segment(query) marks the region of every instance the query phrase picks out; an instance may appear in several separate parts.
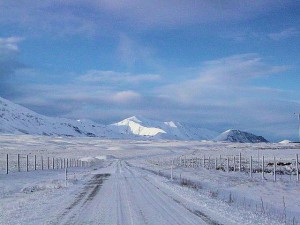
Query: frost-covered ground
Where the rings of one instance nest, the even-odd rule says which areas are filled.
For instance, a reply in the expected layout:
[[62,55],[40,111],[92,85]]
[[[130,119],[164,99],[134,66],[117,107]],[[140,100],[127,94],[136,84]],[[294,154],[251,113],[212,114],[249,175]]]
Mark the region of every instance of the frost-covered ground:
[[[35,136],[22,136],[2,135],[0,139],[0,224],[286,224],[294,224],[299,224],[300,206],[300,183],[296,182],[294,174],[291,180],[279,176],[276,183],[270,179],[262,181],[257,173],[251,179],[248,173],[228,172],[205,169],[201,167],[194,168],[188,167],[174,167],[174,180],[170,181],[170,167],[167,163],[159,165],[152,164],[155,161],[167,162],[174,158],[181,156],[188,158],[206,156],[217,157],[221,155],[225,158],[235,156],[240,152],[247,158],[265,156],[266,160],[275,157],[282,160],[292,161],[296,154],[300,154],[300,144],[232,144],[205,142],[163,141],[103,140],[95,138],[66,138]],[[65,187],[64,169],[24,172],[24,167],[20,168],[23,172],[15,172],[16,154],[44,157],[67,158],[80,159],[88,161],[95,161],[95,166],[83,168],[70,168],[68,175],[68,186]],[[9,175],[5,174],[6,156],[8,152],[11,160]]]

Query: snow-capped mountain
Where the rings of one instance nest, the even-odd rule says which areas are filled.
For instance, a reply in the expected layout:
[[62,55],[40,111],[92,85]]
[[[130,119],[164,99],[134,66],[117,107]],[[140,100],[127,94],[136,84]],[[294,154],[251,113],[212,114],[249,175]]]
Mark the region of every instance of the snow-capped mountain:
[[53,135],[56,136],[88,136],[109,137],[114,138],[119,136],[119,134],[115,133],[106,126],[98,124],[88,120],[74,120],[59,118],[54,118],[41,115],[19,105],[13,103],[0,97],[0,133],[21,134]]
[[140,117],[131,117],[117,123],[109,125],[102,125],[89,120],[75,120],[60,118],[49,117],[41,115],[22,106],[13,103],[0,97],[0,133],[17,134],[49,135],[58,136],[82,136],[99,137],[123,139],[143,139],[147,138],[158,139],[194,140],[207,140],[216,136],[215,132],[206,129],[195,127],[177,122],[160,122]]
[[217,135],[217,133],[213,131],[204,128],[194,127],[193,126],[177,122],[169,121],[171,122],[161,122],[152,120],[139,116],[140,117],[133,116],[111,125],[111,126],[121,133],[131,135],[145,136],[162,139],[190,140],[207,140],[211,139]]
[[218,133],[204,128],[178,122],[161,122],[145,118],[140,116],[138,117],[134,116],[110,125],[102,125],[89,120],[75,120],[60,118],[49,117],[41,115],[22,106],[13,103],[0,97],[0,133],[15,134],[50,135],[51,136],[79,136],[98,137],[118,139],[158,139],[181,140],[209,140],[235,142],[249,142],[253,143],[262,142],[267,142],[267,140],[260,136],[237,130],[230,130],[226,131],[217,137]]
[[255,143],[264,142],[268,142],[265,138],[261,136],[257,136],[251,133],[246,132],[238,130],[228,130],[222,133],[213,140],[218,141],[230,142],[249,143]]
[[293,142],[289,140],[284,140],[277,143],[284,144],[288,144]]

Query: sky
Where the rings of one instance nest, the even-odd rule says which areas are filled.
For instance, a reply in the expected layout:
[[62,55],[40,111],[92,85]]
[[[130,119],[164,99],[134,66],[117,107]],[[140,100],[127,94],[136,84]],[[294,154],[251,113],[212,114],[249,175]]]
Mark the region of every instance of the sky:
[[239,129],[261,135],[272,141],[277,141],[285,139],[298,140],[296,113],[300,112],[300,1],[278,0],[245,1],[239,0],[151,0],[16,0],[0,0],[0,96],[29,108],[41,114],[74,119],[90,119],[103,124],[108,124],[135,115],[140,115],[151,119],[163,121],[181,121],[221,132],[228,129]]

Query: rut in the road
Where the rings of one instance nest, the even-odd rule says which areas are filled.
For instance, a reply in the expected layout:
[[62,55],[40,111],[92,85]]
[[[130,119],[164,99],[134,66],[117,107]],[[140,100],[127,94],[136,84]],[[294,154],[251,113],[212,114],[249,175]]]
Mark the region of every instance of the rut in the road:
[[[207,223],[209,225],[221,225],[223,224],[219,223],[211,218],[206,214],[198,210],[191,209],[184,204],[180,201],[171,196],[167,193],[159,188],[159,187],[155,185],[151,182],[145,177],[144,179],[151,185],[158,189],[166,196],[170,198],[178,204],[179,204],[189,211],[190,212],[197,216]],[[145,168],[138,168],[152,173],[154,173],[155,175],[159,175],[158,174],[154,172],[156,171],[149,170]],[[126,166],[133,167],[134,167],[127,162],[126,161]],[[129,172],[133,175],[132,171],[129,170]]]
[[76,195],[75,199],[65,210],[61,216],[59,220],[63,220],[61,219],[65,217],[71,212],[72,212],[72,209],[79,205],[80,202],[81,204],[80,208],[81,207],[82,207],[90,201],[94,200],[93,199],[99,191],[103,183],[110,175],[111,174],[97,174],[92,177],[92,178],[84,187],[82,191],[78,194]]

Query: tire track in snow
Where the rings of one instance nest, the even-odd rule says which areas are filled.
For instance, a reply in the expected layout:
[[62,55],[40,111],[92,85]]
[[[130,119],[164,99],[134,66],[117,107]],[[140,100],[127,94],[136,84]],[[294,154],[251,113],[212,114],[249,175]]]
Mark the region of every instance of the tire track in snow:
[[199,217],[207,223],[207,224],[212,225],[222,225],[222,224],[215,221],[209,217],[209,216],[202,212],[198,210],[193,210],[189,208],[178,200],[170,196],[165,192],[158,187],[152,183],[146,178],[144,179],[147,180],[149,184],[153,185],[155,187],[160,190],[161,190],[162,193],[170,198],[177,203],[181,205],[189,211]]
[[[165,194],[164,195],[172,199],[173,201],[182,206],[187,210],[195,215],[199,217],[209,225],[223,225],[214,220],[204,213],[198,210],[193,210],[189,208],[184,204],[178,200],[171,196],[167,193],[162,190],[157,186],[151,182],[145,177],[144,179],[151,185],[162,192],[161,193]],[[126,166],[132,168],[132,166],[128,163],[126,161]],[[131,174],[132,172],[132,171],[128,169]],[[151,170],[150,172],[152,172]],[[140,173],[139,171],[138,173]]]
[[104,181],[107,180],[110,175],[111,174],[95,174],[91,179],[84,187],[82,191],[78,194],[76,195],[75,199],[65,210],[58,218],[57,220],[59,224],[72,224],[71,220],[72,221],[75,218],[78,213],[78,209],[85,207],[85,205],[89,203],[88,202],[92,201],[102,187]]
[[[155,221],[152,220],[155,219],[158,225],[158,219],[160,219],[162,224],[179,224],[177,225],[186,224],[201,224],[201,220],[197,219],[196,215],[187,210],[187,211],[183,208],[181,204],[172,204],[173,200],[167,196],[161,195],[162,191],[157,188],[158,187],[150,188],[154,186],[145,184],[145,175],[138,175],[133,173],[132,169],[125,167],[128,172],[129,172],[136,182],[134,187],[135,191],[143,194],[142,198],[143,198],[144,202],[144,206],[147,205],[149,213],[149,208],[153,209],[151,213],[155,212],[155,218],[150,218],[151,223]],[[202,222],[203,225],[206,222],[202,221]],[[128,184],[132,186],[132,183]],[[141,210],[143,209],[141,206]]]

